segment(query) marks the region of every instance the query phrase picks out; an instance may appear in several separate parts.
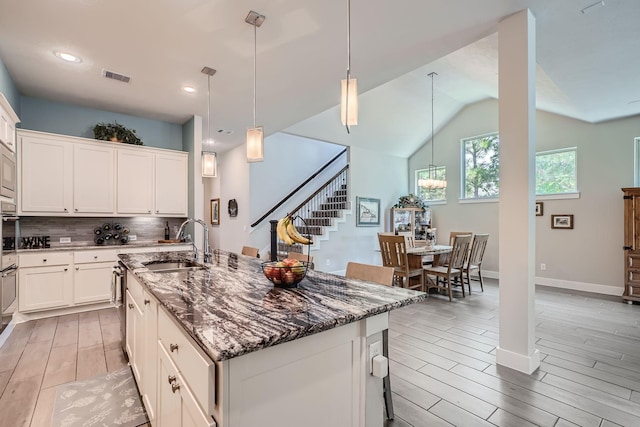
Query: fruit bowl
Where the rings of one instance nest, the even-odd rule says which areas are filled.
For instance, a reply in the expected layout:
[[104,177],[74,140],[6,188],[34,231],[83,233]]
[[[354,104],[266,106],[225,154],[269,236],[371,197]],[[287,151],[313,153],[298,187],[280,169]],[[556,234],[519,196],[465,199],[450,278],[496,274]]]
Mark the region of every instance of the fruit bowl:
[[305,277],[308,267],[308,262],[287,258],[281,261],[266,262],[262,263],[262,269],[264,274],[276,287],[285,288],[294,288]]

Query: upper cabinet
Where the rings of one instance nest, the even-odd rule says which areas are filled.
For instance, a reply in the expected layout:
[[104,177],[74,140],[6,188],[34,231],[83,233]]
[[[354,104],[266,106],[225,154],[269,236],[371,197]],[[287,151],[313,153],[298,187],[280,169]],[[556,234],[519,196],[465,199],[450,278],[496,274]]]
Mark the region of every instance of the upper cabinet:
[[188,201],[187,186],[188,178],[187,165],[188,153],[143,147],[128,147],[118,143],[100,142],[81,138],[19,130],[18,134],[19,170],[18,211],[23,215],[96,216],[106,215],[137,216],[149,215],[187,217]]
[[20,120],[3,94],[0,92],[0,141],[4,143],[11,151],[15,152],[15,131],[16,125]]

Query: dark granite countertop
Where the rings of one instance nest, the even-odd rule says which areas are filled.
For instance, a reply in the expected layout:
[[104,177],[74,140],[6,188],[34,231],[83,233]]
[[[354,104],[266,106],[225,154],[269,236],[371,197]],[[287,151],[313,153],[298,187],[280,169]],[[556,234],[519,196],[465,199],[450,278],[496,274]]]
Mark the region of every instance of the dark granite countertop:
[[203,270],[159,273],[149,271],[143,264],[153,261],[192,259],[192,252],[183,251],[129,254],[118,255],[125,265],[175,317],[182,326],[201,346],[213,360],[224,360],[337,327],[423,300],[427,295],[417,291],[389,287],[310,270],[296,289],[277,289],[262,273],[260,259],[216,250],[211,263]]

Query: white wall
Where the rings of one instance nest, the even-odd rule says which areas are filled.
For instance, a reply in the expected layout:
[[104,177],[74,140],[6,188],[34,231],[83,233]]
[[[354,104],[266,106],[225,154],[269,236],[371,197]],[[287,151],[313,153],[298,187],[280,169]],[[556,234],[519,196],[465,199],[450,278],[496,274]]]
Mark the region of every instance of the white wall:
[[[407,195],[408,181],[407,159],[402,157],[396,157],[357,147],[351,146],[350,151],[350,199],[353,213],[347,217],[345,223],[340,224],[338,231],[331,234],[330,240],[320,242],[320,250],[312,252],[316,269],[322,271],[343,273],[348,261],[353,261],[381,265],[381,259],[377,237],[377,233],[390,229],[390,209],[401,195]],[[358,197],[381,198],[381,225],[376,227],[356,227],[356,198]]]
[[[544,200],[544,216],[536,217],[536,283],[620,295],[623,289],[622,246],[623,219],[621,187],[633,186],[633,138],[640,135],[640,121],[635,117],[597,124],[591,124],[549,113],[537,111],[536,151],[577,146],[579,199]],[[436,135],[436,161],[447,166],[447,205],[432,205],[439,243],[445,243],[451,230],[486,232],[491,234],[483,266],[485,270],[498,271],[498,203],[462,204],[458,202],[460,183],[460,139],[497,131],[498,104],[496,100],[485,100],[467,107]],[[409,159],[409,186],[414,189],[415,170],[424,168],[429,163],[431,146],[427,143]],[[554,230],[550,228],[550,214],[574,214],[574,230]],[[546,263],[546,271],[540,271],[540,263]]]

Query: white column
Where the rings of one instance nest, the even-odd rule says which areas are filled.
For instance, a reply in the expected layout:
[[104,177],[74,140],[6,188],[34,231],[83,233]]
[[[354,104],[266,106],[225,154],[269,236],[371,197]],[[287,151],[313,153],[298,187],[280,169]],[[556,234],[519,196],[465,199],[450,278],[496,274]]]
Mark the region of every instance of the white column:
[[497,364],[530,374],[540,366],[539,352],[535,348],[535,285],[534,281],[535,251],[535,224],[534,220],[535,184],[535,83],[536,56],[535,37],[535,19],[529,10],[523,10],[500,21],[498,26],[499,46],[499,117],[500,163],[499,234],[499,299],[500,303],[499,342],[496,359]]

